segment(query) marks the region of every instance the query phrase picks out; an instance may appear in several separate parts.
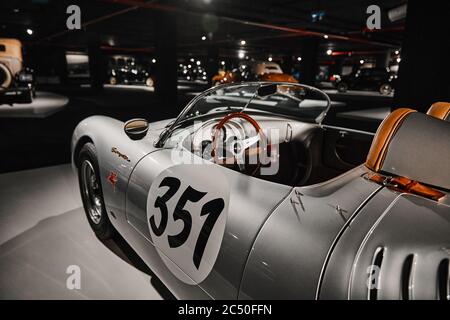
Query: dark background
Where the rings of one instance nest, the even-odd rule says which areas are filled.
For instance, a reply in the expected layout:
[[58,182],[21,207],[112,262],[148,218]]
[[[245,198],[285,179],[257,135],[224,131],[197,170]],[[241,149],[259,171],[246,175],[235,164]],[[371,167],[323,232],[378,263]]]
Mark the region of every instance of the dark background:
[[[211,85],[211,78],[223,67],[229,71],[244,60],[272,60],[280,64],[285,72],[299,75],[300,82],[328,89],[332,100],[344,102],[345,106],[339,111],[408,107],[425,112],[433,102],[449,100],[449,86],[450,62],[448,55],[450,42],[449,5],[448,1],[402,1],[398,0],[372,1],[264,0],[256,1],[210,0],[92,0],[88,1],[43,0],[1,1],[0,6],[0,37],[20,39],[23,44],[24,64],[34,70],[38,92],[52,92],[68,99],[68,104],[56,112],[37,117],[33,112],[18,117],[9,115],[16,106],[0,105],[0,173],[69,162],[70,138],[74,128],[79,121],[90,115],[102,114],[125,120],[135,117],[143,117],[153,121],[176,116],[184,105],[197,94]],[[330,88],[329,76],[341,73],[344,67],[358,68],[365,64],[375,67],[387,67],[398,66],[398,79],[394,94],[389,96],[359,92],[341,94]],[[147,62],[151,67],[155,82],[154,91],[140,86],[107,86],[108,59],[113,55],[128,55]],[[86,54],[89,58],[89,77],[78,79],[68,76],[66,53]],[[207,78],[191,82],[180,76],[180,66],[191,62],[200,61]],[[81,9],[81,30],[67,30],[66,25],[66,7],[76,3]],[[381,30],[366,30],[367,7],[373,3],[381,7]],[[347,120],[337,124],[365,130],[374,131],[379,124],[378,120]],[[392,22],[388,16],[389,11],[405,4],[408,8],[405,16]]]

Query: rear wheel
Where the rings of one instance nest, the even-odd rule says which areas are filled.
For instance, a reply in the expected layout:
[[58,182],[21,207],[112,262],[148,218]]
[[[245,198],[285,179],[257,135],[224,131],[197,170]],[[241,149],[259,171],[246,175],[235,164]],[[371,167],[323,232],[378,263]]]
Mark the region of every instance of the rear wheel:
[[392,89],[393,90],[391,85],[387,83],[382,85],[381,84],[379,91],[382,95],[388,95],[392,93]]
[[340,92],[346,92],[348,89],[348,85],[346,83],[342,82],[337,85],[337,90]]
[[32,103],[33,99],[33,94],[32,90],[30,90],[25,93],[24,94],[24,103]]
[[78,172],[80,191],[85,212],[89,223],[94,232],[99,239],[104,240],[111,238],[114,234],[114,229],[108,217],[104,202],[100,178],[96,149],[92,143],[86,143],[81,149],[78,160]]

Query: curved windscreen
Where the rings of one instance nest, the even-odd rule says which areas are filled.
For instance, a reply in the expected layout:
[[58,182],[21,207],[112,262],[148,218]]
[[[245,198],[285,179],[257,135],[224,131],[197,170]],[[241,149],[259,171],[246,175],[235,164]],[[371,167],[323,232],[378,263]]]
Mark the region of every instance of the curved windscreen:
[[165,134],[168,134],[179,125],[189,120],[193,120],[211,115],[216,115],[242,111],[246,112],[271,114],[292,117],[302,121],[321,123],[331,104],[329,97],[323,92],[313,87],[299,84],[281,83],[272,83],[259,82],[255,83],[236,84],[219,86],[208,90],[193,99],[181,113]]

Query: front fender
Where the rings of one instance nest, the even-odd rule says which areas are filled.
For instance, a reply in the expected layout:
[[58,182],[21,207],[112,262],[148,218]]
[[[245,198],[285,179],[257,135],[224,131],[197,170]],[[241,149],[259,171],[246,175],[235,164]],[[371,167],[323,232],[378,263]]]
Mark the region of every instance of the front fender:
[[[143,139],[135,141],[131,140],[125,133],[123,129],[124,122],[105,116],[93,116],[85,119],[77,125],[72,136],[71,147],[72,168],[77,172],[77,160],[79,152],[84,144],[88,142],[93,143],[96,148],[100,174],[100,178],[106,207],[108,214],[112,223],[115,224],[115,221],[125,220],[125,194],[128,182],[128,179],[137,163],[146,155],[156,150],[154,143],[165,126],[170,120],[167,120],[151,123],[147,134]],[[113,185],[108,179],[111,174],[117,176],[117,182]]]

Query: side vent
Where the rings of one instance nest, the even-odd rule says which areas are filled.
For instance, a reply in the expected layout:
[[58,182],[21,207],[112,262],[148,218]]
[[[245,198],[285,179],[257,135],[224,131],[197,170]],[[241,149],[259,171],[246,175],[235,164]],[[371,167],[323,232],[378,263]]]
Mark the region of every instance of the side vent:
[[440,262],[438,269],[437,282],[438,280],[438,299],[441,300],[450,300],[450,270],[449,259],[445,259]]
[[368,300],[377,300],[378,296],[379,284],[380,283],[381,267],[382,266],[385,249],[384,247],[378,247],[375,251],[372,260],[372,265],[370,271],[370,275],[376,275],[378,279],[375,279],[375,283],[374,284],[373,282],[371,286],[369,286],[368,295]]
[[404,262],[402,269],[401,278],[401,291],[402,299],[405,300],[411,300],[413,297],[413,278],[415,259],[415,255],[411,254],[409,255],[408,255]]

